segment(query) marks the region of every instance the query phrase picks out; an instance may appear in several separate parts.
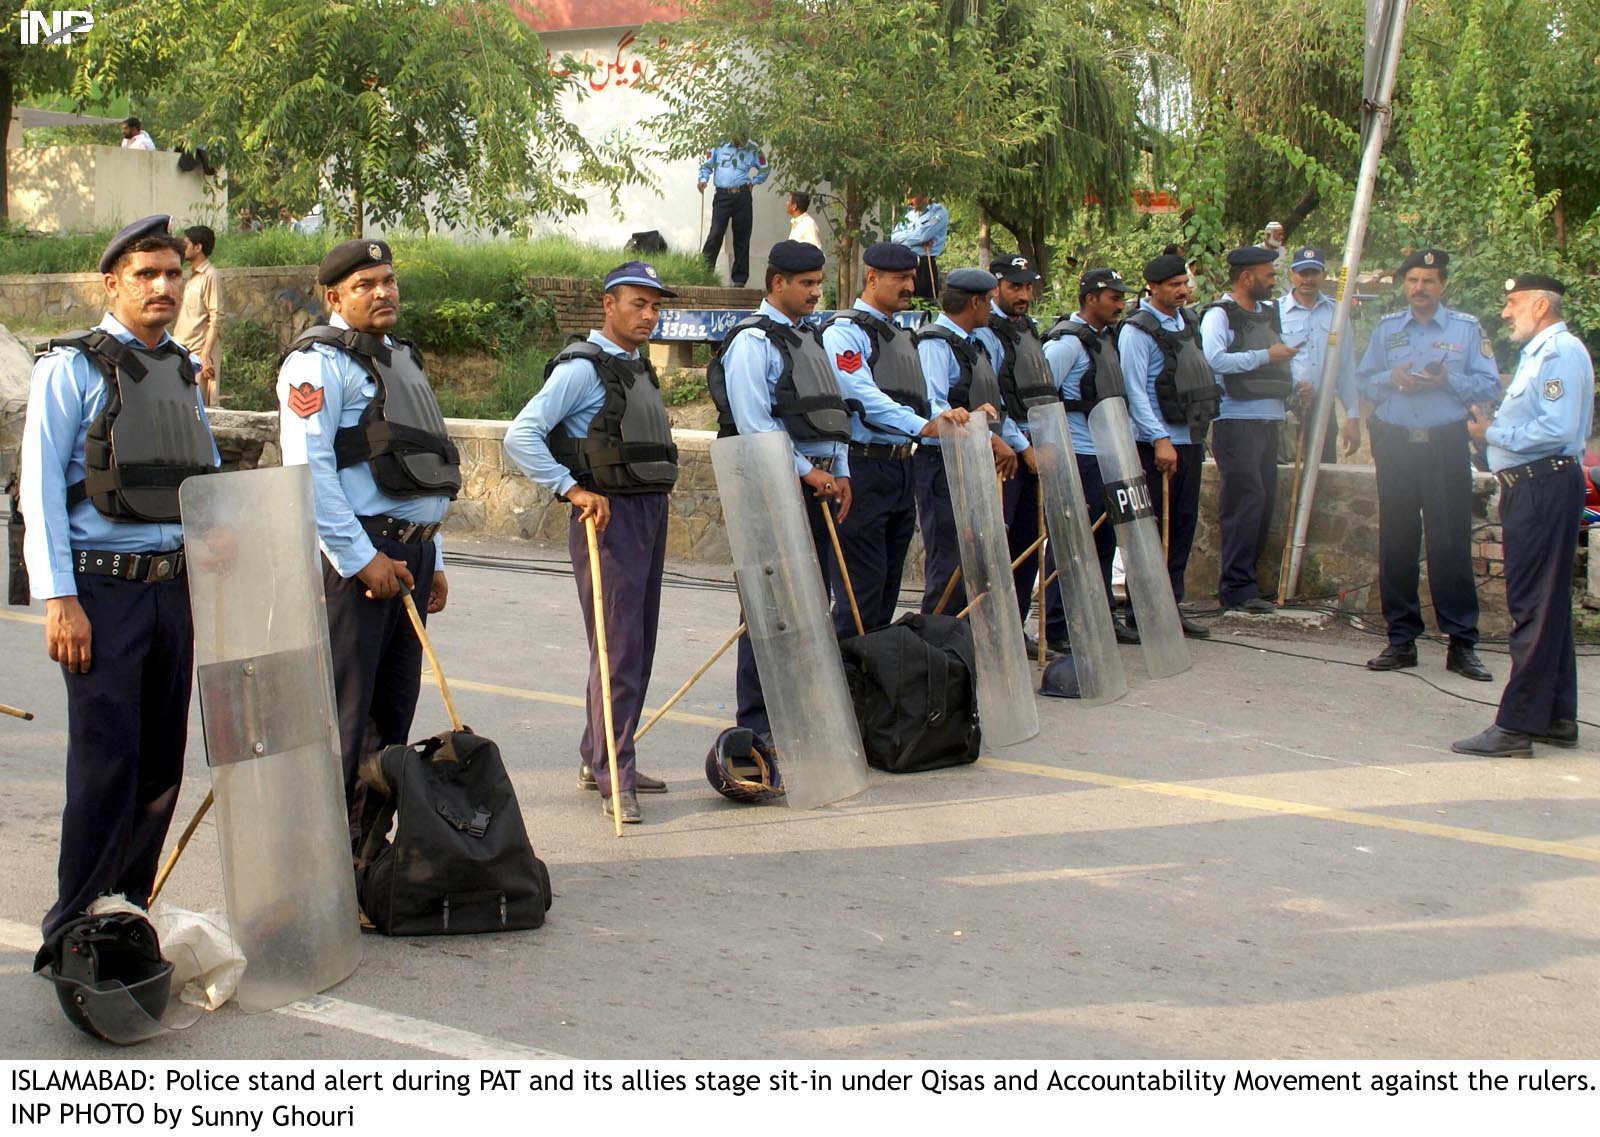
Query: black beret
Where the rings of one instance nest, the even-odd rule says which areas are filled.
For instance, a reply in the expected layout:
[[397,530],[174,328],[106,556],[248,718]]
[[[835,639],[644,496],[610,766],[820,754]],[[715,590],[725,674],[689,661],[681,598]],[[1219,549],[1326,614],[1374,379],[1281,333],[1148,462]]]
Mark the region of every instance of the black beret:
[[1564,296],[1566,290],[1562,282],[1551,276],[1533,273],[1523,273],[1507,279],[1503,288],[1507,295],[1521,291],[1544,291]]
[[1143,269],[1144,280],[1149,283],[1159,283],[1180,276],[1186,276],[1188,271],[1187,265],[1183,257],[1177,254],[1163,254],[1146,262]]
[[1416,250],[1403,260],[1397,273],[1402,278],[1413,268],[1431,268],[1443,273],[1448,269],[1449,255],[1442,250],[1427,248]]
[[1251,245],[1234,249],[1226,255],[1226,262],[1231,267],[1247,267],[1274,262],[1277,258],[1276,252],[1256,245]]
[[169,224],[171,218],[167,215],[152,215],[133,222],[119,230],[106,246],[98,263],[99,271],[103,274],[111,272],[112,266],[128,247],[139,240],[152,236],[170,237]]
[[390,247],[382,240],[356,239],[343,242],[333,247],[321,261],[317,275],[317,284],[324,286],[331,286],[358,270],[378,265],[393,265]]
[[863,254],[863,261],[866,266],[888,272],[902,272],[915,270],[918,262],[916,254],[905,246],[891,242],[878,242],[868,247]]
[[821,249],[814,245],[793,240],[783,240],[773,245],[768,254],[768,264],[779,272],[790,273],[798,273],[814,271],[822,268],[826,260]]
[[961,267],[948,273],[944,282],[950,288],[974,294],[985,294],[995,289],[999,283],[997,277],[990,272],[974,267]]

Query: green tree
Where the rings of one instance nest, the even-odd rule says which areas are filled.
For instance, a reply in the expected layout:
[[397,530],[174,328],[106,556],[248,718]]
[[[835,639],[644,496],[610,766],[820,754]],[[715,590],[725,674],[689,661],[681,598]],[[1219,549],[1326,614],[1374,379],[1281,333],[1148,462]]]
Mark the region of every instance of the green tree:
[[597,186],[610,191],[641,177],[629,154],[592,143],[562,113],[562,95],[577,94],[580,77],[554,76],[537,38],[504,4],[486,0],[181,0],[159,5],[122,0],[100,16],[77,82],[99,84],[146,99],[167,122],[175,145],[221,149],[231,190],[246,199],[327,203],[349,232],[360,235],[364,217],[425,230],[439,223],[509,231],[537,214],[571,215],[585,209],[585,190]]
[[873,213],[893,208],[913,187],[936,197],[970,192],[984,178],[995,156],[1039,140],[1049,128],[1050,114],[1040,101],[1016,101],[988,55],[990,26],[981,18],[948,32],[937,0],[687,0],[685,20],[652,28],[641,40],[662,41],[651,53],[669,110],[652,124],[675,156],[697,155],[725,138],[757,139],[764,146],[780,184],[816,191],[837,236],[838,289],[841,301],[854,291],[856,255]]
[[20,4],[15,10],[0,14],[0,222],[8,221],[9,179],[5,133],[9,128],[14,110],[21,100],[62,91],[68,87],[72,71],[71,49],[64,45],[21,44]]

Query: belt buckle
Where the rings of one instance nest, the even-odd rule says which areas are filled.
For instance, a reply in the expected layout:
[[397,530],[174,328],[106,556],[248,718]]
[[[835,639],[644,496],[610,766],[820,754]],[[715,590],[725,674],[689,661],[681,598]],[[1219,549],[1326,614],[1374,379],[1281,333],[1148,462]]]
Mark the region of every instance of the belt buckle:
[[1430,430],[1427,428],[1408,428],[1408,441],[1412,443],[1427,443],[1430,439]]
[[417,540],[417,536],[421,526],[416,523],[404,523],[400,529],[395,539],[401,543],[406,544],[413,543]]

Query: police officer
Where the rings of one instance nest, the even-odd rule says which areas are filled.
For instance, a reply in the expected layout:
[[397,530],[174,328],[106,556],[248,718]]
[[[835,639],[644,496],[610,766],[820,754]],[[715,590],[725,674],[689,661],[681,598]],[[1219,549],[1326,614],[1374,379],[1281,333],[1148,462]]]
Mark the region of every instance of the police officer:
[[[658,320],[660,300],[675,298],[651,266],[634,260],[614,268],[605,278],[604,327],[558,353],[547,365],[545,383],[508,428],[504,445],[508,456],[533,480],[572,505],[567,541],[590,651],[585,727],[580,744],[580,789],[600,790],[604,815],[618,808],[625,823],[642,820],[636,793],[665,793],[666,784],[637,771],[634,738],[651,676],[656,643],[666,543],[669,493],[677,476],[676,450],[656,376],[644,350]],[[604,601],[619,784],[614,802],[610,781],[585,520],[595,518]]]
[[[1117,345],[1117,329],[1126,296],[1133,291],[1114,268],[1091,268],[1080,277],[1078,285],[1079,310],[1057,321],[1046,335],[1043,350],[1067,412],[1068,427],[1090,518],[1097,518],[1104,510],[1103,482],[1087,416],[1101,398],[1126,397],[1126,384]],[[1050,588],[1046,595],[1046,645],[1057,651],[1068,650],[1067,626],[1059,588]],[[1112,575],[1117,540],[1113,526],[1105,523],[1093,532],[1096,552],[1108,600],[1113,596]],[[1113,621],[1118,642],[1138,643],[1138,632],[1121,620]]]
[[342,756],[353,840],[359,838],[364,791],[356,777],[362,757],[373,749],[407,741],[420,687],[421,648],[402,603],[402,589],[410,592],[427,615],[445,608],[448,586],[441,564],[440,522],[460,486],[459,461],[415,348],[389,334],[398,320],[400,296],[389,247],[384,241],[357,239],[335,245],[320,263],[316,279],[332,314],[328,324],[310,327],[292,342],[280,368],[277,386],[283,464],[310,466],[324,578]]
[[[1178,253],[1164,253],[1146,262],[1143,269],[1147,292],[1118,332],[1118,350],[1127,384],[1128,411],[1138,439],[1138,448],[1156,515],[1162,515],[1166,486],[1163,474],[1170,478],[1168,571],[1175,600],[1183,599],[1186,568],[1197,524],[1206,426],[1215,411],[1218,389],[1202,348],[1197,318],[1187,307],[1191,286],[1187,263]],[[1210,630],[1179,611],[1184,634],[1194,638],[1208,638]]]
[[[1024,437],[1028,437],[1027,414],[1032,405],[1053,403],[1060,398],[1043,352],[1038,327],[1029,314],[1036,284],[1042,278],[1020,254],[1005,254],[993,259],[990,268],[998,283],[986,324],[975,331],[997,375],[1006,413]],[[1011,559],[1016,560],[1039,536],[1039,485],[1032,452],[1023,450],[1016,477],[1007,483],[1003,504]],[[1039,557],[1028,555],[1013,572],[1020,615],[1024,622],[1032,604]],[[1029,642],[1030,657],[1038,645]]]
[[735,287],[744,287],[749,277],[749,243],[753,221],[752,187],[764,183],[768,176],[768,163],[763,153],[750,141],[725,141],[708,152],[699,169],[697,187],[702,196],[708,183],[714,187],[711,227],[701,253],[708,268],[714,268],[730,221],[732,225],[732,257],[731,280]]
[[[955,407],[988,414],[997,471],[1005,481],[1016,477],[1019,460],[1030,444],[1014,422],[1000,410],[1005,403],[990,358],[976,334],[989,321],[990,297],[999,284],[996,276],[977,268],[961,268],[949,274],[940,295],[942,314],[915,336],[931,409],[938,414]],[[914,460],[917,506],[925,553],[925,584],[922,612],[933,613],[960,563],[957,527],[944,464],[937,438],[925,439]],[[946,612],[958,611],[965,606],[965,588],[957,585],[946,604]]]
[[915,295],[920,298],[935,299],[941,294],[938,258],[943,253],[948,236],[949,212],[943,204],[931,201],[927,193],[915,192],[909,196],[906,213],[891,231],[891,241],[908,248],[918,259],[914,283]]
[[1380,594],[1388,630],[1388,647],[1366,665],[1376,671],[1417,666],[1416,639],[1424,629],[1419,596],[1419,552],[1425,529],[1430,590],[1439,628],[1449,636],[1446,668],[1474,680],[1489,682],[1493,677],[1474,651],[1478,636],[1478,603],[1471,562],[1472,482],[1466,418],[1471,405],[1491,402],[1501,391],[1495,359],[1475,317],[1445,308],[1440,302],[1447,283],[1448,254],[1438,249],[1419,249],[1402,261],[1398,274],[1410,307],[1381,318],[1357,370],[1363,394],[1375,409],[1368,427],[1375,465],[1379,511]]
[[[899,244],[879,241],[864,252],[865,278],[862,293],[851,309],[835,315],[823,326],[822,338],[844,398],[853,410],[849,448],[852,502],[848,517],[837,524],[840,546],[864,627],[872,629],[892,623],[898,602],[905,557],[917,525],[913,454],[918,440],[936,437],[938,418],[965,424],[969,412],[955,407],[933,416],[912,332],[895,326],[890,317],[907,307],[913,294],[916,255]],[[833,624],[840,637],[854,634],[854,622],[842,589],[839,565],[835,567]]]
[[1276,306],[1271,300],[1276,288],[1275,251],[1252,245],[1228,253],[1230,294],[1206,309],[1201,320],[1202,343],[1208,361],[1225,393],[1212,432],[1212,447],[1219,475],[1220,572],[1218,594],[1224,609],[1257,613],[1275,611],[1276,605],[1261,595],[1255,568],[1271,522],[1276,495],[1278,435],[1295,382],[1289,364],[1297,350],[1282,341]]
[[[1277,302],[1284,341],[1298,349],[1290,362],[1297,392],[1309,383],[1312,396],[1321,382],[1329,333],[1337,303],[1322,290],[1327,274],[1326,258],[1317,247],[1303,246],[1293,251],[1289,272],[1291,286]],[[1355,453],[1360,444],[1359,395],[1356,385],[1352,338],[1347,330],[1339,342],[1338,393],[1346,416],[1339,433],[1347,456]],[[1335,439],[1331,429],[1326,436],[1321,462],[1327,464],[1336,461]],[[1290,409],[1300,418],[1302,435],[1306,434],[1305,420],[1310,410],[1310,398],[1297,401]],[[1280,443],[1280,456],[1285,448]]]
[[177,488],[184,477],[211,472],[219,463],[197,384],[200,361],[167,336],[183,293],[182,241],[172,238],[165,215],[144,218],[117,232],[98,261],[109,310],[95,328],[50,340],[33,370],[22,445],[21,501],[28,524],[23,545],[33,596],[44,601],[47,654],[61,666],[67,694],[68,737],[57,900],[41,924],[46,941],[101,895],[119,893],[141,907],[147,905],[162,845],[176,805],[185,756],[193,654],[190,600],[185,575]]
[[1571,575],[1585,493],[1582,458],[1593,424],[1594,370],[1588,351],[1562,320],[1564,285],[1553,277],[1529,273],[1508,278],[1503,316],[1512,340],[1523,345],[1516,372],[1492,423],[1476,412],[1468,426],[1470,436],[1488,444],[1489,463],[1501,485],[1499,512],[1504,537],[1506,597],[1515,624],[1510,638],[1511,670],[1494,724],[1476,736],[1453,744],[1453,751],[1473,755],[1531,757],[1534,741],[1571,749],[1578,743],[1576,666],[1571,619]]
[[[768,255],[765,297],[755,315],[739,322],[730,332],[722,352],[708,372],[708,385],[719,411],[720,433],[744,435],[785,430],[791,439],[795,472],[802,484],[805,509],[825,588],[833,575],[831,547],[822,513],[823,502],[832,502],[836,520],[848,519],[852,504],[849,458],[850,416],[819,335],[805,321],[821,298],[824,258],[820,248],[787,239],[774,245]],[[747,634],[738,641],[736,725],[753,731],[758,747],[771,751],[771,728],[752,645]]]

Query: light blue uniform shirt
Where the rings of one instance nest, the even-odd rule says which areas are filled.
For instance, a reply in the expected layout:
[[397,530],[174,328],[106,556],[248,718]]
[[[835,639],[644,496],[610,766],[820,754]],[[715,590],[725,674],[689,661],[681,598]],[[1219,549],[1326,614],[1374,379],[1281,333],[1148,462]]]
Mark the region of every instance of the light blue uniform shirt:
[[[1388,315],[1378,322],[1357,372],[1363,395],[1374,405],[1376,418],[1386,423],[1408,429],[1432,428],[1465,420],[1471,404],[1491,402],[1500,392],[1499,372],[1492,353],[1487,354],[1478,319],[1440,306],[1429,320],[1419,322],[1408,309]],[[1443,362],[1447,379],[1441,387],[1417,393],[1401,394],[1391,383],[1391,370],[1399,365],[1420,373],[1428,363]]]
[[1594,383],[1593,363],[1582,342],[1568,331],[1565,322],[1557,322],[1532,337],[1522,350],[1516,372],[1487,434],[1489,467],[1496,472],[1543,458],[1563,455],[1581,458],[1592,427]]
[[[87,431],[103,409],[107,395],[106,380],[96,363],[75,348],[56,348],[40,359],[33,368],[21,448],[20,506],[26,522],[24,553],[32,597],[40,600],[77,595],[72,549],[143,553],[173,551],[183,544],[182,524],[109,520],[85,499],[69,511],[65,501],[68,487],[84,480],[87,472],[84,457]],[[148,350],[137,337],[108,312],[96,327],[137,351]],[[197,415],[205,422],[207,416],[196,385]],[[157,346],[172,342],[165,332]],[[201,360],[191,354],[197,373]],[[214,443],[213,462],[221,464]]]
[[[919,255],[939,256],[943,253],[946,243],[949,220],[948,209],[938,202],[930,202],[926,209],[908,208],[906,215],[894,227],[891,233],[891,241],[909,248]],[[931,247],[925,252],[924,244]]]
[[[868,362],[873,346],[869,334],[851,321],[839,321],[823,331],[823,341],[846,401],[860,404],[863,412],[851,414],[851,433],[854,443],[899,445],[919,437],[928,420],[883,392],[877,385]],[[861,299],[851,307],[890,323],[890,316],[876,310]],[[848,353],[855,370],[849,372],[839,363]],[[863,415],[874,424],[891,430],[874,429],[863,422]],[[910,336],[911,330],[895,328],[896,336]]]
[[[1065,334],[1044,344],[1043,351],[1062,401],[1075,400],[1081,397],[1081,381],[1088,371],[1090,359],[1081,342],[1073,334]],[[1095,455],[1086,413],[1076,411],[1067,411],[1070,438],[1076,455]],[[1068,323],[1081,327],[1089,326],[1075,313]]]
[[[1164,360],[1160,347],[1150,335],[1124,322],[1118,337],[1118,349],[1126,381],[1128,412],[1133,424],[1137,441],[1151,443],[1165,437],[1175,446],[1189,444],[1191,440],[1189,425],[1168,423],[1161,417],[1155,391],[1156,381],[1163,368]],[[1146,298],[1140,301],[1140,307],[1155,316],[1162,327],[1174,332],[1182,331],[1183,325],[1179,315],[1167,316]]]
[[[949,394],[950,388],[960,376],[960,366],[951,347],[939,339],[931,337],[918,343],[918,352],[926,381],[931,411],[936,416],[950,409]],[[1018,454],[1029,447],[1029,441],[1006,414],[1004,407],[995,407],[996,413],[1000,415],[1000,437]],[[943,327],[964,340],[982,349],[982,341],[974,334],[969,334],[941,312],[933,325]],[[923,445],[938,445],[938,439],[923,439]]]
[[[1300,304],[1292,290],[1279,299],[1279,310],[1284,342],[1292,346],[1302,345],[1291,361],[1291,370],[1296,383],[1307,382],[1320,389],[1328,334],[1336,308],[1335,300],[1320,291],[1312,307],[1308,308]],[[1359,395],[1356,382],[1351,328],[1347,328],[1339,346],[1339,360],[1336,389],[1347,417],[1354,418],[1359,415]]]
[[[728,398],[738,434],[747,435],[786,429],[772,414],[777,384],[784,368],[781,351],[769,342],[766,332],[759,328],[749,328],[737,334],[725,347],[722,358]],[[831,472],[835,477],[848,478],[848,446],[840,441],[792,441],[796,474],[802,478],[814,468],[810,458],[833,459]],[[792,321],[764,299],[758,312],[781,324],[794,326]]]
[[[554,458],[548,446],[548,436],[558,429],[574,438],[584,438],[605,402],[605,390],[593,364],[582,359],[569,359],[556,367],[538,393],[533,396],[508,427],[504,441],[505,452],[530,479],[561,498],[577,483],[570,470]],[[605,353],[637,361],[639,352],[625,350],[598,331],[590,331],[586,342],[600,346]]]
[[[334,449],[337,430],[357,426],[362,414],[376,394],[376,382],[350,352],[318,343],[288,356],[280,370],[277,387],[280,410],[280,441],[283,465],[310,465],[320,549],[344,579],[352,578],[376,556],[376,548],[356,518],[387,515],[420,525],[442,522],[450,500],[444,495],[397,498],[380,491],[366,461],[339,469]],[[290,388],[304,389],[306,385],[324,391],[320,408],[305,418],[287,408]],[[443,571],[442,542],[437,534],[435,571]],[[350,325],[336,312],[328,322],[335,328],[348,329]],[[385,335],[384,344],[394,343]]]
[[1249,372],[1264,366],[1269,362],[1269,353],[1265,348],[1234,352],[1229,351],[1234,338],[1225,309],[1212,306],[1201,318],[1202,346],[1218,382],[1224,389],[1217,419],[1265,421],[1283,421],[1286,416],[1284,399],[1241,399],[1227,394],[1225,379],[1227,375]]
[[717,189],[735,189],[765,183],[769,173],[767,160],[757,147],[730,142],[725,142],[710,150],[699,168],[698,180],[700,184],[710,184]]

